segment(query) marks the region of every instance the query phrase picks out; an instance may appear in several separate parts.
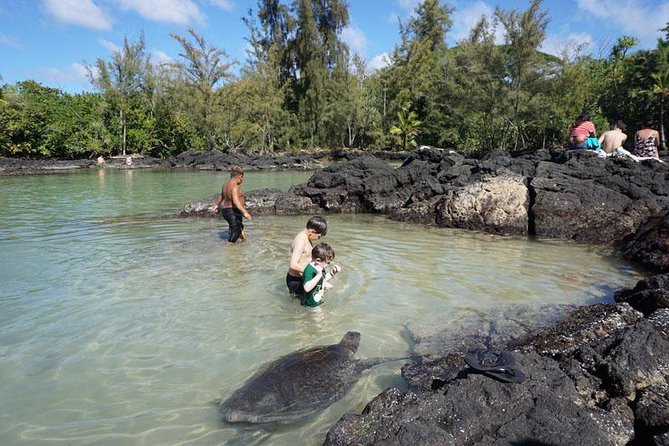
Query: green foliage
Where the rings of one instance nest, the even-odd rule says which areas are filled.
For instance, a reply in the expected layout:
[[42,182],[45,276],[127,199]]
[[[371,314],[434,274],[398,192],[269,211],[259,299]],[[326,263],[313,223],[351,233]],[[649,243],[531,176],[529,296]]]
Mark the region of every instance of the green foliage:
[[[257,12],[250,11],[245,21],[249,29],[249,57],[237,77],[232,78],[231,65],[224,50],[212,45],[192,29],[186,36],[172,35],[182,48],[179,63],[157,64],[146,56],[143,35],[135,43],[124,39],[123,47],[107,60],[98,59],[88,74],[97,92],[70,95],[28,80],[0,88],[0,154],[7,156],[42,157],[80,157],[131,152],[167,157],[192,149],[254,150],[261,152],[321,147],[355,147],[372,149],[409,148],[422,144],[453,148],[467,154],[479,154],[493,149],[532,150],[562,145],[577,114],[589,110],[600,133],[612,120],[624,119],[630,135],[649,119],[657,125],[665,146],[666,106],[669,99],[669,24],[654,50],[634,51],[637,41],[634,36],[621,36],[604,59],[582,55],[578,49],[564,52],[560,58],[539,52],[549,19],[540,0],[532,0],[525,11],[497,9],[491,21],[482,18],[468,36],[451,49],[445,44],[453,10],[438,0],[420,0],[408,21],[399,24],[399,41],[387,66],[372,73],[360,57],[350,53],[340,36],[349,19],[346,0],[257,0]],[[504,42],[500,46],[497,30],[504,29]]]
[[413,111],[409,111],[407,107],[403,107],[397,114],[397,123],[390,128],[390,134],[397,138],[396,141],[397,146],[406,151],[409,148],[413,148],[417,146],[416,138],[419,133],[419,129],[422,123],[418,118],[418,114]]
[[193,42],[182,36],[174,34],[170,35],[182,46],[183,51],[179,56],[185,61],[178,66],[184,77],[193,99],[193,114],[191,118],[202,130],[207,143],[207,149],[211,150],[218,147],[216,126],[217,116],[216,110],[220,105],[221,97],[218,85],[231,76],[230,69],[233,63],[226,62],[228,57],[225,51],[208,44],[203,37],[190,28],[188,32],[192,38]]
[[439,110],[441,103],[439,98],[444,96],[441,81],[445,74],[442,69],[446,50],[445,37],[452,24],[450,17],[452,9],[442,5],[436,0],[425,0],[417,5],[413,15],[406,25],[400,24],[401,43],[394,50],[393,65],[381,75],[386,79],[388,108],[386,116],[394,116],[409,104],[418,117],[425,122],[425,132],[423,136],[426,143],[436,144],[440,134],[443,110]]
[[63,158],[83,157],[102,152],[100,142],[104,140],[104,135],[100,133],[99,97],[93,94],[69,95],[52,88],[44,87],[33,81],[23,81],[12,87],[6,87],[0,103],[0,132],[3,136],[0,140],[0,152],[5,155],[28,157],[38,157],[47,156]]
[[96,71],[89,66],[89,76],[93,85],[101,91],[104,99],[103,106],[105,124],[115,139],[115,145],[121,155],[125,156],[128,148],[132,147],[133,151],[140,152],[147,148],[145,144],[149,139],[146,117],[151,99],[152,92],[148,80],[150,69],[150,63],[145,54],[145,43],[143,33],[136,43],[131,43],[125,37],[123,47],[115,53],[109,62],[99,58],[96,63]]

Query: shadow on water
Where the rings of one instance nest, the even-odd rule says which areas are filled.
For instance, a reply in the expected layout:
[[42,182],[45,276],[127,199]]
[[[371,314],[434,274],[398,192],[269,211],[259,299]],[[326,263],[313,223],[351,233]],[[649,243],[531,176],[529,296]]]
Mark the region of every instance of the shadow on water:
[[[483,343],[519,335],[557,319],[584,303],[610,301],[615,288],[633,285],[639,273],[606,250],[559,242],[516,239],[434,227],[420,227],[371,215],[329,215],[327,241],[335,248],[337,262],[343,267],[321,307],[309,311],[287,292],[285,280],[292,238],[305,226],[305,216],[259,216],[249,226],[249,241],[226,250],[227,224],[214,218],[183,219],[175,216],[183,204],[220,189],[220,174],[158,174],[136,171],[133,176],[107,172],[101,185],[96,175],[41,178],[26,178],[3,182],[4,211],[0,215],[0,254],[4,261],[0,274],[4,286],[0,298],[0,391],[5,402],[0,423],[0,444],[8,446],[49,441],[62,443],[117,444],[131,437],[144,444],[322,444],[329,427],[345,413],[358,412],[385,388],[402,386],[401,363],[382,365],[365,372],[353,390],[324,411],[300,423],[274,427],[226,425],[217,418],[215,408],[193,408],[193,401],[209,401],[220,389],[231,392],[268,359],[311,346],[337,343],[346,330],[356,330],[364,335],[357,358],[393,357],[447,353],[462,346],[463,335],[472,335]],[[180,423],[165,423],[164,414],[179,413]],[[285,184],[302,184],[304,178],[287,177]],[[131,423],[118,423],[130,414],[138,413]],[[44,206],[38,214],[32,209],[35,201]],[[519,438],[517,444],[542,444]]]
[[532,439],[520,439],[522,440],[512,441],[509,444],[513,446],[552,446],[552,444]]
[[320,414],[316,413],[302,420],[285,423],[266,423],[258,424],[242,422],[238,423],[232,423],[221,420],[220,424],[224,426],[224,430],[230,430],[235,431],[225,443],[226,446],[242,446],[266,444],[269,439],[278,434],[294,430],[304,429],[318,418]]

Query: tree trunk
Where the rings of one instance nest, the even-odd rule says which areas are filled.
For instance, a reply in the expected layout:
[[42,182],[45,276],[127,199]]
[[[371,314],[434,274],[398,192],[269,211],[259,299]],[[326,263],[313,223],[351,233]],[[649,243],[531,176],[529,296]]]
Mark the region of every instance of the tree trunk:
[[122,156],[126,156],[127,133],[127,128],[124,115],[123,110],[120,110],[120,118],[122,129],[122,140],[121,142]]
[[660,132],[661,146],[662,150],[667,150],[664,122],[665,121],[664,116],[665,115],[664,110],[664,99],[663,95],[660,99]]

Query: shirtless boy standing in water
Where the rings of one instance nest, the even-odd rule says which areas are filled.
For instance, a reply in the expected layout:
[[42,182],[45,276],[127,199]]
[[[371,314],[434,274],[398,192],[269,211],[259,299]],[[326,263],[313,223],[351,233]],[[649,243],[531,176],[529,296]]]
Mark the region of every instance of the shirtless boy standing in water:
[[234,166],[231,171],[230,178],[222,187],[221,194],[216,200],[211,209],[212,213],[216,213],[222,203],[221,211],[222,215],[229,225],[229,231],[228,244],[234,243],[239,239],[244,240],[246,237],[243,231],[244,227],[242,217],[251,220],[251,216],[245,207],[245,200],[240,186],[244,179],[244,170],[239,166]]
[[314,216],[308,220],[306,227],[295,236],[291,244],[291,256],[289,264],[289,269],[286,278],[286,283],[288,288],[291,293],[299,297],[304,293],[304,289],[302,285],[302,275],[305,267],[311,260],[311,255],[313,247],[312,242],[319,239],[327,234],[327,224],[324,218],[318,216]]

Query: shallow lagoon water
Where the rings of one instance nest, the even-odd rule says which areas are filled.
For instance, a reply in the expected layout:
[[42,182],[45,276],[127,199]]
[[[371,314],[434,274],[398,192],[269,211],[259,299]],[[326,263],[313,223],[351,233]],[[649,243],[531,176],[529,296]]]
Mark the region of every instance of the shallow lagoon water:
[[[554,241],[537,241],[395,222],[374,215],[328,215],[330,231],[324,239],[336,249],[336,262],[343,267],[326,296],[326,304],[313,310],[303,308],[287,294],[284,282],[291,238],[303,227],[308,216],[258,216],[247,225],[248,242],[227,248],[224,220],[174,218],[183,203],[213,196],[228,175],[213,172],[133,171],[108,170],[49,176],[0,178],[0,279],[3,285],[0,294],[0,444],[195,444],[321,444],[330,425],[347,412],[359,412],[372,397],[389,386],[403,386],[399,373],[402,362],[386,363],[364,373],[352,392],[325,411],[301,423],[269,430],[225,425],[218,420],[215,401],[230,394],[263,363],[298,349],[338,342],[348,329],[363,333],[358,357],[400,357],[408,351],[403,326],[423,336],[456,324],[464,318],[498,314],[501,308],[538,308],[554,304],[578,305],[611,301],[614,288],[633,285],[640,275],[607,249]],[[283,189],[308,180],[309,172],[248,172],[244,190],[272,187]]]

